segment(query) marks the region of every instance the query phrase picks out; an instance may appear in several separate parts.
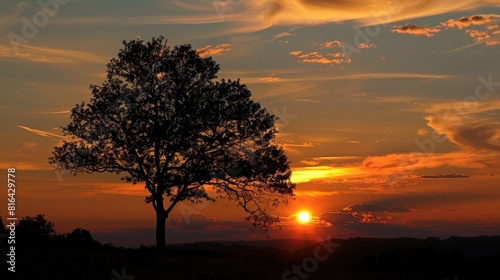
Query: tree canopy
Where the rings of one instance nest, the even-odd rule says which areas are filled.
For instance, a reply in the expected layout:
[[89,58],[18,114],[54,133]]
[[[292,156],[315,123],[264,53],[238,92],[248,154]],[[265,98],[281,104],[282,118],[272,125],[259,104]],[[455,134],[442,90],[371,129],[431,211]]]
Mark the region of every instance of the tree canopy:
[[54,223],[46,219],[44,214],[39,214],[33,217],[27,215],[21,219],[16,227],[16,233],[19,237],[19,238],[25,240],[22,242],[43,242],[47,241],[54,236],[56,232],[54,227]]
[[169,46],[162,36],[147,42],[140,40],[124,41],[117,58],[113,58],[107,65],[107,79],[100,85],[91,85],[92,97],[88,103],[77,104],[71,111],[71,122],[62,130],[69,139],[55,149],[49,162],[59,168],[66,169],[73,173],[111,172],[124,175],[122,179],[135,184],[143,184],[150,194],[146,199],[146,203],[152,203],[157,215],[157,244],[160,249],[164,247],[165,233],[165,220],[178,202],[187,200],[198,203],[204,200],[215,201],[218,197],[235,201],[248,213],[247,221],[256,226],[266,229],[278,220],[268,212],[293,197],[294,184],[290,181],[291,173],[288,159],[283,149],[275,143],[276,117],[252,99],[250,90],[238,80],[215,80],[220,67],[211,57],[203,58],[189,45]]

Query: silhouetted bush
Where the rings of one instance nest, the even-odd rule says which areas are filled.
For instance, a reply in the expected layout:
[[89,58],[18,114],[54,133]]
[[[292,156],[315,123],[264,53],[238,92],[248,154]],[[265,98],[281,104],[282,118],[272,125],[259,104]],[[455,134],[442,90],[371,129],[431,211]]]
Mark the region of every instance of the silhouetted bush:
[[37,247],[41,247],[45,246],[63,248],[85,248],[89,249],[93,248],[100,247],[100,243],[94,240],[89,230],[78,228],[74,229],[71,233],[63,234],[56,234],[54,223],[51,221],[47,220],[43,214],[39,214],[33,217],[27,216],[22,218],[16,228],[16,235],[19,239],[19,246]]
[[26,216],[21,219],[16,227],[16,236],[19,238],[20,244],[24,244],[37,245],[44,243],[48,243],[55,234],[54,223],[45,219],[45,217],[43,214],[39,214],[34,217]]
[[80,228],[76,228],[70,233],[66,235],[67,242],[68,242],[70,246],[77,247],[85,247],[94,246],[98,244],[92,237],[90,231]]

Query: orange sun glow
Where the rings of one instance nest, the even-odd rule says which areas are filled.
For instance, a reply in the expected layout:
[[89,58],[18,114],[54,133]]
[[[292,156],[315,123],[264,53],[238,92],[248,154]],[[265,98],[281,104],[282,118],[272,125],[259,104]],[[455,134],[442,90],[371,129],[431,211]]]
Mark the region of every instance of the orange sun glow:
[[306,224],[310,222],[311,220],[311,216],[309,212],[305,211],[302,211],[297,214],[297,219],[299,223]]

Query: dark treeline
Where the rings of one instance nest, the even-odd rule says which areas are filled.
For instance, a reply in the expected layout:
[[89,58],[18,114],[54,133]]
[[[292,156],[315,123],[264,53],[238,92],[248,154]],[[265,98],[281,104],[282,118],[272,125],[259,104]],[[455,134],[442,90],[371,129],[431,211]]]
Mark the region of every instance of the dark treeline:
[[[61,247],[84,247],[89,248],[102,246],[99,242],[95,241],[89,231],[85,229],[79,228],[74,229],[72,232],[64,234],[58,234],[55,229],[55,224],[45,218],[44,214],[39,214],[35,216],[26,216],[21,218],[14,228],[16,247],[44,247],[48,246]],[[10,230],[0,216],[0,233],[10,234]]]
[[[89,231],[78,228],[67,234],[57,234],[54,229],[54,224],[41,215],[21,219],[16,229],[18,243],[16,279],[112,279],[117,277],[112,272],[120,274],[125,267],[126,274],[136,280],[145,279],[215,279],[219,280],[232,279],[319,280],[338,279],[437,279],[441,280],[488,279],[500,279],[500,271],[496,268],[500,262],[500,236],[460,237],[452,237],[445,239],[430,237],[425,239],[405,238],[355,238],[344,240],[329,240],[340,245],[329,253],[321,243],[292,240],[272,240],[253,242],[203,242],[171,245],[161,254],[152,247],[128,248],[116,247],[110,244],[101,244],[93,239]],[[2,239],[2,256],[8,248]]]

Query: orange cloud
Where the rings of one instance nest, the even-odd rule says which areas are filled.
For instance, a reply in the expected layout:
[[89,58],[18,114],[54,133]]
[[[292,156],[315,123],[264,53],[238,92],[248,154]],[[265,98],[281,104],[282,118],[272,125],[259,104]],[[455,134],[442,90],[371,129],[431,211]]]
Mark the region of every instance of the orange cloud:
[[420,36],[433,37],[435,33],[437,33],[441,31],[439,28],[435,27],[422,27],[415,25],[411,24],[407,24],[403,26],[395,26],[393,30],[391,31],[393,32],[401,34],[410,34]]
[[353,164],[347,164],[345,163],[356,161],[361,159],[364,157],[356,156],[324,156],[322,157],[316,157],[308,159],[301,160],[300,163],[313,166],[320,164],[332,163],[336,165],[346,165],[348,166]]
[[493,112],[500,109],[500,100],[487,100],[483,102],[461,102],[434,106],[427,111],[432,114],[425,118],[428,122],[428,126],[434,129],[438,134],[445,135],[451,142],[464,149],[475,151],[493,151],[500,152],[500,125],[496,119],[486,114],[479,114],[484,113]]
[[379,174],[383,175],[398,174],[411,174],[418,170],[442,167],[443,166],[450,166],[460,168],[477,169],[481,170],[498,168],[499,164],[499,153],[467,151],[461,151],[457,152],[446,153],[442,154],[418,152],[414,153],[398,154],[391,154],[383,156],[379,156],[367,157],[362,164],[362,169],[371,174]]
[[277,34],[273,36],[273,40],[274,40],[285,37],[292,36],[296,36],[296,35],[286,31],[287,32],[284,32]]
[[299,148],[313,148],[319,144],[315,143],[309,142],[305,142],[298,144],[292,142],[292,141],[288,141],[290,142],[281,145],[286,152],[293,153],[298,153],[300,152],[296,149]]
[[341,46],[341,42],[336,40],[335,41],[331,41],[325,42],[322,44],[321,43],[321,47],[326,48],[340,47]]
[[[468,29],[464,32],[467,34],[477,42],[482,42],[489,46],[499,45],[498,40],[493,39],[489,40],[492,35],[500,34],[497,18],[500,18],[500,15],[491,14],[493,15],[475,15],[468,17],[463,17],[459,19],[451,19],[445,22],[440,25],[451,28],[456,27],[459,29],[473,25],[481,26],[479,25],[486,25],[486,31],[477,30],[473,29]],[[487,33],[491,31],[491,34]]]
[[450,28],[456,27],[460,29],[462,29],[471,25],[483,25],[491,23],[496,21],[494,18],[500,17],[500,16],[496,15],[472,15],[474,16],[467,17],[463,17],[459,19],[449,19],[448,21],[441,23],[441,25],[447,27],[452,27]]
[[377,48],[376,44],[373,43],[371,44],[362,43],[358,45],[357,48],[362,49],[366,49]]
[[355,166],[349,167],[343,167],[321,166],[310,166],[304,167],[294,168],[292,174],[292,182],[297,183],[307,182],[312,180],[325,179],[339,177],[353,176],[368,175],[369,173]]
[[301,160],[298,162],[308,165],[313,165],[311,166],[317,165],[321,162],[318,161],[310,160]]
[[[491,46],[493,46],[500,45],[500,39],[496,39],[498,40],[492,40],[486,41],[486,45]],[[500,35],[500,32],[499,33]]]
[[[422,0],[389,2],[372,0],[368,1],[347,0],[343,1],[307,0],[276,0],[268,9],[268,19],[273,25],[304,24],[309,24],[307,25],[330,23],[346,20],[357,20],[366,24],[377,24],[399,21],[412,18],[441,14],[453,11],[458,11],[476,8],[484,6],[499,6],[498,2],[491,0],[481,1],[477,0],[455,1],[450,0],[436,1]],[[248,4],[254,7],[261,6],[268,3],[263,0],[258,1],[252,1]]]
[[262,77],[258,79],[261,81],[270,82],[274,82],[281,81],[281,79],[277,77],[275,77],[271,75],[272,76]]
[[[298,183],[316,180],[326,180],[338,177],[345,179],[354,176],[362,177],[366,180],[371,176],[377,176],[385,178],[386,183],[394,185],[400,181],[407,181],[403,177],[414,173],[419,170],[431,169],[445,166],[458,168],[475,169],[481,172],[494,171],[500,169],[500,124],[491,113],[500,110],[500,100],[489,100],[472,104],[471,102],[436,104],[430,107],[427,111],[429,115],[425,118],[428,122],[428,126],[438,134],[440,139],[432,138],[417,139],[419,150],[410,153],[390,154],[379,156],[368,156],[360,162],[354,161],[360,157],[319,157],[302,160],[302,164],[312,165],[293,169],[293,179]],[[434,153],[434,148],[447,139],[459,149],[453,152],[443,153]],[[343,163],[334,165],[325,165],[328,160],[334,161],[345,160]],[[426,137],[427,133],[419,136]]]
[[247,0],[243,1],[233,1],[238,3],[226,3],[222,14],[214,12],[212,1],[194,1],[199,5],[189,5],[182,8],[198,11],[194,16],[160,16],[138,17],[129,18],[128,24],[193,24],[216,23],[224,21],[226,29],[222,31],[218,30],[216,35],[258,31],[275,26],[307,26],[334,23],[341,23],[345,21],[354,20],[364,25],[371,25],[384,24],[448,13],[478,9],[484,7],[499,7],[500,3],[496,0],[465,0],[461,1],[449,0],[434,1],[428,0],[414,0],[392,1],[370,0],[362,1],[356,0],[329,1],[325,0]]
[[[287,78],[287,73],[283,73],[284,77],[280,77],[280,82],[303,82],[305,78],[309,81],[314,81],[353,80],[366,80],[389,79],[417,79],[428,80],[451,79],[456,77],[452,75],[406,72],[379,72],[373,73],[364,72],[351,74],[337,75],[332,75],[325,73],[306,71],[304,71],[302,76],[299,76],[294,73]],[[246,75],[243,73],[234,72],[243,80],[247,83],[267,83],[267,81],[261,80],[262,76]],[[291,85],[286,90],[295,93],[303,92],[306,88],[304,87],[299,88],[295,85]],[[310,99],[294,99],[294,101],[299,101],[321,103],[321,101]],[[284,94],[282,89],[273,93],[272,95]],[[302,51],[295,51],[290,53],[291,55],[295,54],[296,57]],[[387,97],[383,100],[389,100]],[[407,100],[402,100],[406,102]]]
[[222,55],[222,54],[231,50],[232,44],[219,44],[214,47],[212,45],[208,45],[202,48],[197,51],[200,56],[217,56]]
[[476,41],[482,41],[491,38],[491,37],[486,31],[472,30],[466,30],[466,34],[467,34]]
[[495,111],[500,109],[500,100],[490,100],[470,105],[471,102],[438,104],[433,106],[427,110],[430,115],[425,118],[428,122],[428,126],[438,134],[443,136],[458,147],[458,151],[440,154],[434,153],[432,147],[444,142],[429,138],[417,142],[426,144],[426,149],[416,152],[404,154],[391,154],[383,156],[368,157],[360,164],[365,170],[371,173],[395,174],[408,173],[422,169],[440,167],[445,165],[454,167],[479,169],[483,171],[488,169],[495,170],[500,166],[500,125],[496,119],[487,113]]
[[324,198],[338,195],[341,193],[338,191],[333,190],[331,191],[326,191],[306,190],[302,190],[298,189],[294,191],[295,196],[298,197],[305,197],[320,198]]
[[[332,53],[324,55],[321,54],[317,52],[305,53],[301,51],[295,51],[288,53],[291,55],[298,57],[301,61],[303,63],[308,63],[331,64],[339,64],[350,63],[352,59],[346,59],[344,53]],[[332,59],[328,58],[326,56],[333,57]]]
[[432,37],[436,33],[442,31],[441,27],[446,29],[451,28],[456,28],[461,29],[473,25],[477,26],[486,25],[485,31],[472,29],[468,29],[464,32],[476,41],[476,43],[452,50],[452,51],[463,50],[478,44],[479,42],[488,46],[498,45],[497,40],[491,39],[492,35],[499,34],[500,32],[499,27],[497,24],[500,15],[492,14],[488,15],[474,15],[467,17],[463,17],[459,19],[450,19],[445,22],[443,22],[438,26],[432,28],[426,27],[420,27],[416,25],[408,24],[404,26],[397,26],[392,31],[396,33],[401,33],[425,36],[428,37]]
[[51,170],[54,168],[45,162],[41,163],[42,162],[26,162],[16,161],[12,162],[10,161],[8,162],[0,162],[0,169],[16,168],[18,170]]

